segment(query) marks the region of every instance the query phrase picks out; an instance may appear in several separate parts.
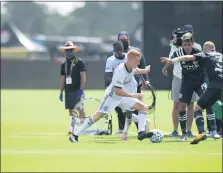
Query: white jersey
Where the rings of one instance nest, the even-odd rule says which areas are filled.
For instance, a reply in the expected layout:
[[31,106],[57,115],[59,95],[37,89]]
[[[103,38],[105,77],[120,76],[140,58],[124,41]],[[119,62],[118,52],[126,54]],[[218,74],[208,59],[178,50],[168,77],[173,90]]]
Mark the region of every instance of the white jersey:
[[115,57],[115,55],[109,57],[106,62],[105,72],[114,72],[114,71],[118,66],[119,65],[122,63],[126,62],[127,58],[127,54],[125,52],[124,55],[125,53],[125,58],[123,59],[119,59]]
[[124,63],[122,63],[116,68],[113,75],[111,84],[108,87],[105,92],[106,92],[107,95],[112,96],[110,97],[116,96],[114,92],[116,86],[117,87],[122,88],[125,92],[130,93],[136,93],[137,87],[137,83],[134,77],[135,73],[135,69],[134,69],[130,72],[128,72],[126,67]]
[[[182,79],[182,68],[180,62],[178,62],[174,64],[173,73],[173,75],[179,78],[180,79]],[[171,45],[171,49],[169,54],[169,58],[171,58],[174,52],[178,50],[179,50],[180,47],[176,47],[175,45]],[[197,43],[196,44],[195,42],[193,47],[201,51],[202,51],[201,45]]]

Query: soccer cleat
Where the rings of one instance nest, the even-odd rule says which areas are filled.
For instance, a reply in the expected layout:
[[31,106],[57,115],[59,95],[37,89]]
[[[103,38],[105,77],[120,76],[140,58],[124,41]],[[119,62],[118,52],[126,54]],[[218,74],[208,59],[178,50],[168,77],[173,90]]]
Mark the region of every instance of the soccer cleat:
[[190,144],[197,144],[201,141],[203,141],[207,139],[207,135],[204,133],[200,133],[202,134],[198,134],[193,140]]
[[178,136],[178,132],[175,130],[168,136],[171,137],[177,137]]
[[77,143],[78,141],[78,136],[77,136],[73,134],[69,137],[69,140],[73,143]]
[[148,138],[152,137],[153,133],[154,132],[147,132],[141,131],[143,132],[139,132],[138,135],[138,140],[142,141],[144,138]]
[[183,134],[180,138],[179,140],[182,141],[186,141],[188,138],[187,134]]
[[124,131],[120,129],[119,128],[115,134],[117,135],[118,134],[122,134],[123,132]]
[[121,136],[121,140],[127,140],[128,139],[127,134],[127,132],[123,132],[123,135]]
[[188,131],[187,134],[188,137],[194,137],[194,136],[191,131]]
[[212,138],[216,139],[220,139],[220,135],[215,131],[213,131],[211,135],[212,137]]

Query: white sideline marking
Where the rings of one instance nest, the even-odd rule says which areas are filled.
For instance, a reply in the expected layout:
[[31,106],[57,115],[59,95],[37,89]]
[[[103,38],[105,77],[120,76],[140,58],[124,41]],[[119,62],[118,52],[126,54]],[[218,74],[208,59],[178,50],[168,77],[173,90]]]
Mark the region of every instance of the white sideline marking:
[[[59,150],[3,150],[1,151],[1,155],[22,155],[20,154],[27,155],[39,154],[42,155],[62,155],[81,154],[90,154],[117,155],[222,155],[222,153],[218,152],[180,152],[174,151],[176,152],[164,151],[161,152],[157,151],[140,151],[128,150],[124,151],[120,150],[109,150],[111,151],[105,150],[79,150],[81,149],[75,150],[61,150],[57,149]],[[79,144],[75,144],[73,145],[77,145]]]

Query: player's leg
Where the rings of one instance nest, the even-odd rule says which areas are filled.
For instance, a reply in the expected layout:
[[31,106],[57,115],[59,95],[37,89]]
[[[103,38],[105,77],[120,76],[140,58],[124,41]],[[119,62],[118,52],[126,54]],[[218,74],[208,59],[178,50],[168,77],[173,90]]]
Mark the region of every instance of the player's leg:
[[123,131],[125,122],[125,118],[124,113],[123,113],[121,108],[120,107],[116,107],[115,110],[117,114],[118,118],[118,125],[119,127],[116,133],[114,134],[121,134]]
[[205,140],[207,137],[205,133],[204,124],[204,120],[202,112],[202,110],[207,109],[207,108],[212,106],[219,98],[220,100],[221,90],[219,89],[212,89],[208,88],[201,96],[198,101],[195,110],[194,115],[196,122],[197,127],[199,135],[190,143],[192,144],[196,144],[200,142],[201,141]]
[[[206,106],[207,123],[208,125],[209,123],[211,133],[213,138],[217,138],[221,137],[217,134],[217,128],[215,116],[214,112],[212,108],[212,106],[215,102],[212,101],[216,99],[217,98],[213,96],[217,93],[221,94],[219,92],[215,92],[219,90],[217,89],[211,89],[209,88],[207,92],[207,85],[208,84],[204,83],[197,89],[196,90],[197,94],[200,96],[202,96],[204,94],[203,98],[208,98],[209,100],[209,101],[208,105],[210,106]],[[211,103],[213,104],[210,104],[209,105],[210,102]],[[202,102],[204,101],[202,100],[201,100]]]
[[[132,121],[136,123],[138,123],[139,120],[138,115],[134,114],[134,111],[132,114]],[[145,131],[148,132],[149,132],[149,130],[150,120],[148,119],[146,119],[145,126]]]
[[182,135],[180,139],[180,140],[185,141],[183,140],[187,140],[188,136],[187,138],[187,114],[186,109],[187,105],[189,105],[191,101],[192,96],[194,91],[193,88],[193,86],[191,86],[187,83],[183,81],[182,80],[181,91],[180,89],[179,99],[180,103],[179,104],[179,120],[182,133]]
[[138,126],[138,140],[143,140],[145,138],[150,138],[153,134],[153,132],[145,132],[145,129],[146,115],[149,109],[148,105],[145,104],[139,100],[134,98],[125,98],[121,103],[119,106],[123,109],[129,110],[134,109],[132,110],[137,110],[139,111],[138,116],[138,121],[139,119]]
[[70,120],[69,126],[69,130],[68,134],[71,134],[74,128],[74,123],[72,113],[73,113],[73,109],[75,106],[77,102],[76,97],[76,92],[68,92],[66,93],[65,94],[65,108],[69,110],[69,122]]
[[198,101],[199,98],[197,94],[196,93],[195,91],[192,96],[191,102],[190,105],[187,106],[187,113],[188,117],[187,126],[187,133],[188,137],[193,137],[193,135],[191,131],[192,126],[194,117],[194,103]]
[[168,136],[173,137],[174,137],[178,136],[178,132],[179,118],[179,102],[175,102],[174,100],[173,105],[172,112],[172,116],[173,128],[174,128],[173,132]]
[[173,128],[174,128],[173,132],[168,136],[173,137],[178,136],[178,132],[179,118],[179,96],[181,85],[182,80],[175,76],[173,76],[172,84],[171,95],[171,100],[173,101],[172,116]]
[[90,117],[86,119],[85,120],[84,122],[75,133],[71,135],[69,139],[70,141],[75,143],[78,142],[78,138],[83,131],[84,133],[84,131],[95,123],[103,117],[104,115],[109,113],[113,111],[116,106],[120,103],[120,100],[118,99],[116,99],[107,95],[106,95],[103,100],[103,101],[99,107],[99,109]]
[[147,129],[145,128],[149,128],[145,126],[147,120],[146,119],[146,115],[149,109],[148,105],[147,105],[142,102],[138,100],[137,101],[133,107],[133,109],[135,109],[139,111],[138,116],[139,119],[138,124],[138,140],[143,140],[145,138],[150,138],[153,134],[153,132],[147,132]]
[[187,136],[189,137],[193,137],[192,131],[191,130],[193,121],[194,113],[194,103],[192,102],[188,105],[187,106],[187,115],[188,119],[187,120]]
[[[141,93],[142,85],[143,84],[141,84],[137,86],[137,93]],[[138,111],[136,110],[132,113],[138,116]],[[136,126],[137,130],[138,130],[138,122],[134,122]]]
[[[131,111],[127,111],[125,114],[126,117],[124,131],[123,129],[123,134],[121,138],[123,140],[127,140],[128,130],[133,120],[134,123],[138,123],[139,120],[138,115],[134,114],[135,113]],[[150,120],[148,119],[147,118],[144,125],[145,127],[145,132],[149,132]]]
[[121,139],[123,140],[127,140],[128,131],[131,124],[133,120],[133,116],[132,113],[133,115],[132,111],[128,110],[124,112],[125,118],[125,123],[123,133]]

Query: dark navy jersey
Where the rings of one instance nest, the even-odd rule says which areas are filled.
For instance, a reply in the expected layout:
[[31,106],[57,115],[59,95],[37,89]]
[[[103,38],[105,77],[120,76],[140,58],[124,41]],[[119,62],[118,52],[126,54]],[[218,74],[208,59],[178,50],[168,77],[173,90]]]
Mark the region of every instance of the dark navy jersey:
[[[85,65],[83,61],[80,59],[79,58],[77,62],[75,63],[77,64],[73,64],[72,71],[70,71],[71,69],[71,67],[73,59],[68,59],[70,60],[66,60],[62,65],[61,63],[61,76],[65,76],[65,78],[69,76],[71,76],[72,80],[72,84],[66,84],[66,80],[64,81],[65,87],[65,92],[72,92],[76,90],[80,89],[81,78],[80,73],[81,72],[87,71],[86,70]],[[66,67],[67,65],[67,69]]]
[[[201,62],[197,60],[193,60],[195,61],[183,61],[179,63],[181,63],[182,71],[182,80],[186,80],[189,83],[195,83],[199,82],[199,83],[204,81],[204,70]],[[174,58],[182,56],[187,55],[184,49],[183,48],[179,48],[178,50],[174,52],[171,58]],[[201,52],[201,51],[195,48],[193,48],[191,54],[192,55],[196,54]]]
[[223,63],[222,54],[215,51],[206,53],[203,52],[195,54],[194,55],[198,61],[202,62],[208,77],[208,81],[209,83],[208,87],[211,88],[223,88],[223,72],[222,67],[223,69]]

